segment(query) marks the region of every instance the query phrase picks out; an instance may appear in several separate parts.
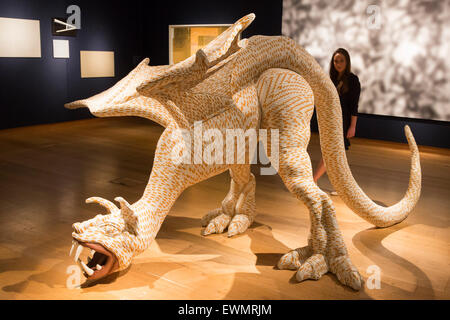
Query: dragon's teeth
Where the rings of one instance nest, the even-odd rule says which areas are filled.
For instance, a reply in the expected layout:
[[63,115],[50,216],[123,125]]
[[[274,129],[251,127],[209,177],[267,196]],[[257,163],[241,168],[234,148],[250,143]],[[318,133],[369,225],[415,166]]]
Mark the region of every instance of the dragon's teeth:
[[74,259],[75,262],[77,262],[82,251],[84,247],[81,245],[80,244],[77,248]]
[[102,268],[102,266],[98,264],[97,263],[96,268],[97,270],[101,270]]
[[86,265],[83,261],[79,260],[77,262],[81,265],[82,269],[90,276],[94,273],[94,271]]
[[72,256],[73,251],[75,247],[76,243],[75,241],[72,241],[72,245],[69,253],[69,257]]

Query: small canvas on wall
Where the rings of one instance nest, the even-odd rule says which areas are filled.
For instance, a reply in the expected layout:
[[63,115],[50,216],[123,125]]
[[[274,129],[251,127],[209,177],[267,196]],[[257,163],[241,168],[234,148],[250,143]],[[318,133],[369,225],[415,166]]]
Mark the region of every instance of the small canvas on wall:
[[81,78],[109,77],[115,77],[114,60],[114,51],[80,51]]
[[70,57],[69,48],[69,40],[53,40],[53,52],[54,58],[68,58]]

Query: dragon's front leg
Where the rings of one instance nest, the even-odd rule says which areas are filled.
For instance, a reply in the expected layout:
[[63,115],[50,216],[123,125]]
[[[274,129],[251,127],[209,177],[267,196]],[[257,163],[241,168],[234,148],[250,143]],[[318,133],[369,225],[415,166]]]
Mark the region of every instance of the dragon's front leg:
[[230,237],[245,232],[253,222],[256,215],[255,192],[255,188],[256,184],[254,175],[250,171],[250,165],[236,165],[230,168],[231,180],[231,186],[228,194],[222,202],[222,206],[206,214],[202,219],[202,226],[206,228],[203,231],[203,235],[207,235],[215,233],[222,233],[228,226],[228,236]]

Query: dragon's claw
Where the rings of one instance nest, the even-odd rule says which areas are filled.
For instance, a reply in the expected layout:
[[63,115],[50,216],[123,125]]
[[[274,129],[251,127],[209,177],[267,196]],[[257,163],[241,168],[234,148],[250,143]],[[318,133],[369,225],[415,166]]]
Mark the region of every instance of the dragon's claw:
[[311,256],[311,250],[309,246],[304,246],[306,247],[299,248],[291,251],[282,256],[279,261],[277,267],[280,269],[282,269],[297,270],[306,259],[310,256]]
[[219,214],[210,220],[207,225],[202,234],[205,236],[210,234],[217,233],[222,233],[228,225],[229,224],[231,219],[229,215],[223,213],[219,213]]
[[222,211],[221,207],[212,211],[205,215],[202,219],[202,227],[206,228],[202,231],[202,235],[206,236],[207,235],[217,233],[223,233],[228,227],[228,237],[231,237],[235,235],[244,233],[252,223],[251,219],[249,216],[242,214],[237,214],[232,217]]
[[353,265],[348,257],[349,256],[341,256],[328,259],[322,254],[312,254],[311,247],[307,246],[290,251],[281,257],[277,265],[279,269],[297,270],[296,279],[300,282],[310,279],[317,280],[319,279],[328,272],[334,273],[342,284],[346,285],[358,291],[362,286],[363,280],[357,269]]
[[363,279],[354,265],[353,265],[348,256],[342,256],[338,257],[329,259],[329,263],[331,271],[336,275],[338,279],[341,283],[350,287],[356,290],[360,290],[363,283]]
[[252,223],[251,219],[249,216],[242,214],[236,214],[231,220],[231,221],[228,227],[228,237],[231,237],[235,235],[244,233]]
[[202,217],[201,221],[202,227],[207,227],[211,220],[215,218],[221,214],[222,214],[222,209],[220,208],[213,210],[208,213]]

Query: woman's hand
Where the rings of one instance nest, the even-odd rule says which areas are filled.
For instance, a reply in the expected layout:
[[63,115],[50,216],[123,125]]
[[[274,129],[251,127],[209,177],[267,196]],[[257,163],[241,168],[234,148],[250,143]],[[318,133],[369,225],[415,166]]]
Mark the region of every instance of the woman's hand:
[[346,137],[349,138],[351,138],[355,136],[356,127],[352,126],[350,126],[347,132],[347,133]]

